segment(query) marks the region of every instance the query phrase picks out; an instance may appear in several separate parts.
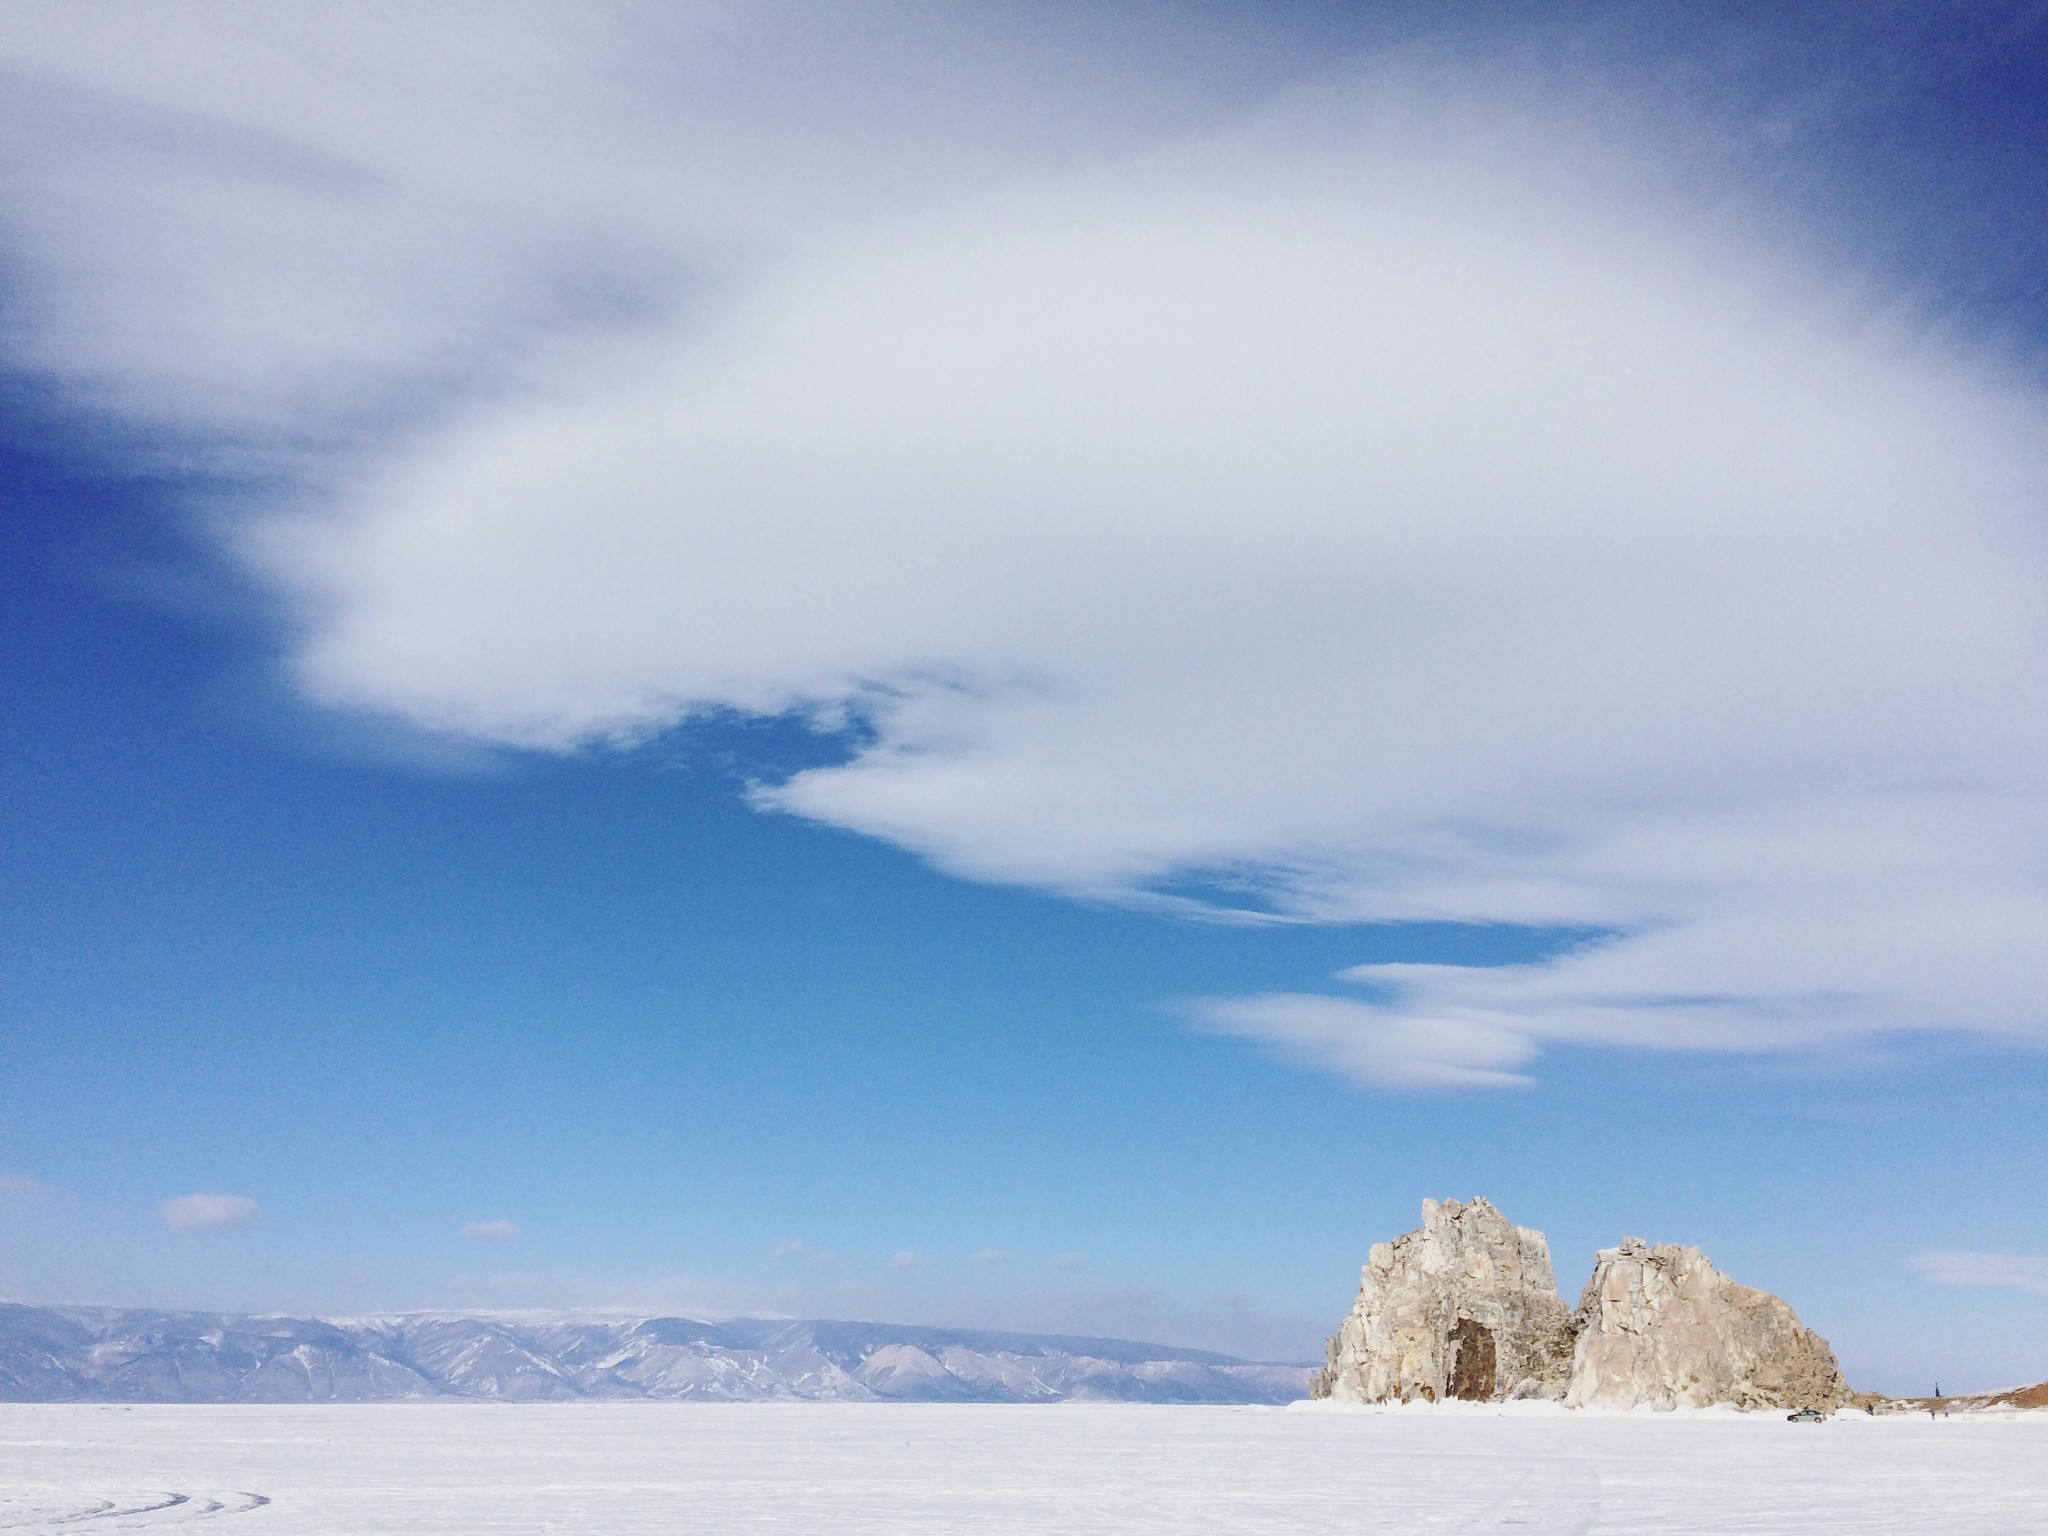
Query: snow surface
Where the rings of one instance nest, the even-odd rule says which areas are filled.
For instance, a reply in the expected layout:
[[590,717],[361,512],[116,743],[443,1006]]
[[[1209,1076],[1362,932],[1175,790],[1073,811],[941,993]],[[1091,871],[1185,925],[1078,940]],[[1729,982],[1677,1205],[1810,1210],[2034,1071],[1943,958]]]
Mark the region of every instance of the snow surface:
[[2048,1414],[1944,1419],[1841,1417],[1821,1425],[1790,1425],[1781,1414],[1630,1414],[1123,1405],[570,1403],[505,1405],[446,1402],[264,1406],[0,1404],[0,1532],[103,1533],[201,1524],[223,1536],[606,1532],[1184,1533],[1493,1532],[1646,1533],[1908,1532],[1963,1536],[2048,1532]]

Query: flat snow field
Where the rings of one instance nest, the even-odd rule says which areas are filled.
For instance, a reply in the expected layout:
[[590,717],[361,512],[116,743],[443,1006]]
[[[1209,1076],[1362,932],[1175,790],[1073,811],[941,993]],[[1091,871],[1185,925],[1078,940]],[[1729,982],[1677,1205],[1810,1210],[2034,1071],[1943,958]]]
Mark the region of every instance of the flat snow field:
[[1779,1415],[1631,1415],[1087,1405],[382,1404],[259,1407],[0,1405],[0,1531],[90,1535],[201,1524],[220,1535],[514,1532],[676,1532],[1157,1533],[1556,1532],[1589,1533],[1898,1532],[2016,1536],[2048,1531],[2048,1417],[1844,1420],[1795,1426]]

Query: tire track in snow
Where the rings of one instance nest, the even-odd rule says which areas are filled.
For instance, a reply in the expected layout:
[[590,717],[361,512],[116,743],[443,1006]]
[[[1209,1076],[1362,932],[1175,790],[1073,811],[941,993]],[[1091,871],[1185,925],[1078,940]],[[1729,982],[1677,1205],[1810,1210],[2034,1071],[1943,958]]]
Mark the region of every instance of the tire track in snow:
[[1597,1470],[1578,1457],[1547,1456],[1530,1464],[1508,1489],[1481,1510],[1462,1519],[1449,1529],[1461,1533],[1525,1533],[1529,1536],[1589,1536],[1603,1511],[1601,1479]]
[[31,1536],[59,1536],[78,1531],[151,1531],[259,1509],[271,1503],[269,1496],[245,1491],[205,1494],[170,1491],[154,1491],[111,1498],[99,1497],[51,1506],[20,1497],[0,1503],[0,1531]]

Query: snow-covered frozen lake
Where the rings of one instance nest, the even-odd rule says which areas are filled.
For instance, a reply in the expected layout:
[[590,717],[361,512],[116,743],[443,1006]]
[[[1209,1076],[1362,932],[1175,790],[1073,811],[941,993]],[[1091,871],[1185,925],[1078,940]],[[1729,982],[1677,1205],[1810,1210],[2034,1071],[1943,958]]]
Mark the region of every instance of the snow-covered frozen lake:
[[1080,1405],[384,1404],[299,1406],[0,1405],[0,1531],[95,1534],[203,1524],[221,1536],[596,1532],[1184,1533],[1490,1532],[1553,1533],[1941,1532],[1943,1536],[2048,1532],[2048,1416],[1940,1420],[1848,1418],[1817,1426],[1789,1425],[1781,1415],[1622,1415]]

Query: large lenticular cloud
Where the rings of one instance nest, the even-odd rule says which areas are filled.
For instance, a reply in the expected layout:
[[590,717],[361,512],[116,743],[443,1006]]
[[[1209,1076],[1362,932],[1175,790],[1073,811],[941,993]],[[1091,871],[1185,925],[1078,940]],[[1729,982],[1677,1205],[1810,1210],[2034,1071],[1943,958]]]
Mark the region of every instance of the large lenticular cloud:
[[[719,216],[745,177],[686,178],[688,213],[643,207],[661,176],[622,176],[597,228],[650,230],[718,272],[690,296],[540,351],[504,386],[317,477],[319,493],[240,524],[238,551],[293,601],[303,628],[292,672],[311,698],[485,741],[551,752],[645,737],[702,710],[859,712],[873,737],[852,761],[759,789],[763,805],[891,840],[965,877],[1139,901],[1199,879],[1295,917],[1573,925],[1607,935],[1544,963],[1501,968],[1367,967],[1322,992],[1210,1001],[1200,1021],[1368,1083],[1423,1089],[1513,1085],[1547,1041],[1700,1049],[1791,1049],[1906,1029],[2048,1034],[2048,798],[2037,782],[2048,734],[2042,403],[1932,340],[1819,263],[1674,191],[1640,143],[1625,154],[1476,82],[1361,70],[1254,111],[937,179],[928,195],[756,220],[712,263]],[[577,119],[595,171],[616,125]],[[829,139],[828,110],[783,132]]]

